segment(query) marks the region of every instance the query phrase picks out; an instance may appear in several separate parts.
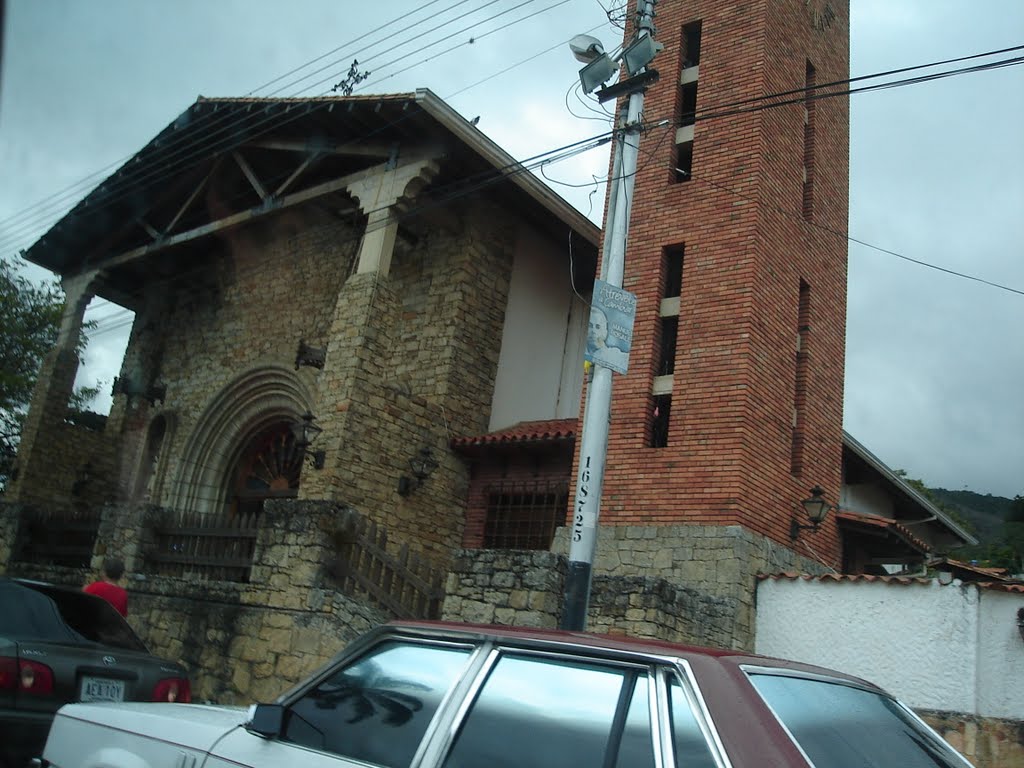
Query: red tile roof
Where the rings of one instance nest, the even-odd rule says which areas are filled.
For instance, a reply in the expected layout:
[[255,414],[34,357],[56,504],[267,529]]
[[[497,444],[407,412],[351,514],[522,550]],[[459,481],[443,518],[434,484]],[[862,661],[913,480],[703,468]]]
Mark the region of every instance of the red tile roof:
[[933,561],[929,561],[929,565],[934,566],[948,565],[954,568],[974,573],[994,579],[1006,580],[1010,577],[1006,568],[985,567],[974,564],[953,559],[948,557],[938,559]]
[[[887,576],[864,574],[843,574],[835,573],[816,575],[793,572],[783,572],[775,574],[760,574],[756,577],[759,581],[768,580],[797,580],[827,582],[878,582],[887,584],[906,585],[920,584],[925,585],[936,583],[935,578],[908,576]],[[1001,582],[965,582],[987,590],[1012,592],[1024,594],[1024,584]],[[961,585],[966,584],[955,580],[954,584]]]
[[836,514],[837,520],[879,528],[894,533],[908,544],[921,552],[929,552],[930,548],[925,542],[916,536],[905,526],[895,520],[870,514],[856,512],[844,509],[839,509]]
[[462,447],[507,444],[519,444],[535,442],[566,442],[575,440],[577,428],[577,418],[569,419],[522,422],[505,429],[483,435],[452,438],[451,444],[453,448]]

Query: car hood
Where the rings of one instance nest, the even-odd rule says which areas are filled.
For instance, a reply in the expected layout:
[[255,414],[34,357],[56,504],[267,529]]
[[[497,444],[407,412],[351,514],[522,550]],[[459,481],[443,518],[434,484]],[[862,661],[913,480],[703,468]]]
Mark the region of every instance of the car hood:
[[247,708],[190,704],[135,703],[105,704],[70,704],[61,708],[57,716],[93,723],[126,732],[140,734],[176,745],[206,752],[225,734],[248,720]]

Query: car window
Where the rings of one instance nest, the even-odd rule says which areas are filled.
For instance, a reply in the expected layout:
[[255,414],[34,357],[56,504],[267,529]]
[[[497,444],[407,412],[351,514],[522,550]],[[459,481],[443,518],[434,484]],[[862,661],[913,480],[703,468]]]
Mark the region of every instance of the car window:
[[688,697],[688,691],[677,677],[671,676],[669,683],[669,698],[671,726],[675,756],[675,765],[679,768],[714,768],[717,764],[707,740],[701,730],[696,713],[696,702],[692,695]]
[[50,642],[95,643],[111,647],[146,652],[146,647],[116,610],[103,599],[75,591],[44,585],[28,585],[15,582],[0,582],[0,635],[19,640],[37,640]]
[[579,660],[508,654],[498,660],[469,710],[444,764],[445,768],[563,768],[567,766],[606,766],[620,768],[648,768],[655,766],[649,713],[647,671],[635,668],[618,668]]
[[884,695],[852,686],[821,680],[769,674],[750,674],[755,687],[817,768],[887,768],[894,765],[903,768],[964,768],[968,766],[940,738],[924,728],[896,702]]
[[391,768],[404,768],[409,765],[437,708],[466,665],[470,652],[467,648],[440,647],[391,641],[378,646],[368,654],[324,680],[290,707],[285,718],[282,740]]

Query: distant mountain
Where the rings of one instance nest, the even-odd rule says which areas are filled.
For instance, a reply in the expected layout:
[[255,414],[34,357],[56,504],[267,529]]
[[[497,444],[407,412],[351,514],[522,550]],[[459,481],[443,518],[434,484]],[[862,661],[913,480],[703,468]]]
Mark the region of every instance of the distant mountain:
[[1000,540],[1004,532],[1004,527],[1013,499],[987,494],[983,495],[969,490],[950,490],[938,488],[929,488],[929,493],[943,505],[952,509],[970,524],[980,544],[989,544]]

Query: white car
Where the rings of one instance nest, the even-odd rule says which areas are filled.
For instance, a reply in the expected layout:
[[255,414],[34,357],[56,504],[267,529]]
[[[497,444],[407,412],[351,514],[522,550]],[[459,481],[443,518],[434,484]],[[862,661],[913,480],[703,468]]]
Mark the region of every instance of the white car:
[[971,768],[969,764],[903,705],[870,683],[829,670],[730,651],[694,648],[655,641],[577,633],[422,622],[400,622],[380,627],[352,645],[327,666],[271,704],[243,709],[171,704],[74,704],[61,708],[50,733],[41,765],[57,768],[341,768],[375,766],[397,768],[803,768]]

